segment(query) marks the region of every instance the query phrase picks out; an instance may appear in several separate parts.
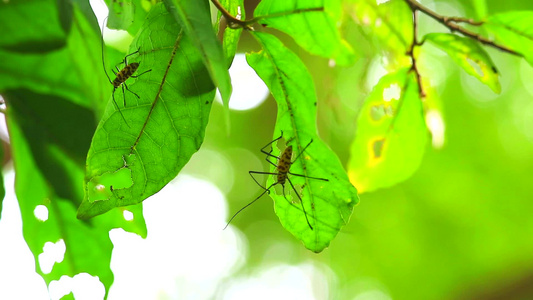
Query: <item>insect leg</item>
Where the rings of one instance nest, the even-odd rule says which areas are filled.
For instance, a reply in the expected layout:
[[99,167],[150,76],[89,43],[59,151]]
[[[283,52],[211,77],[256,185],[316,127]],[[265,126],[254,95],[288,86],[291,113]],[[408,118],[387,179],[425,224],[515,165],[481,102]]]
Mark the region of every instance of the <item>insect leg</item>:
[[293,162],[294,163],[300,156],[310,145],[313,141],[312,139],[301,151],[296,157]]
[[313,177],[300,174],[296,174],[289,172],[288,174],[295,176],[307,178],[312,179],[320,180],[325,181],[329,181],[328,179],[322,178]]
[[287,178],[293,190],[299,199],[303,210],[306,221],[311,230],[314,230],[309,221],[307,215],[305,208],[303,204],[303,201],[301,197],[297,191],[296,190],[294,186],[289,178]]
[[153,70],[151,69],[148,70],[143,72],[137,75],[135,75],[129,76],[132,78],[137,78],[144,74],[149,72]]
[[[281,136],[275,139],[266,145],[262,148],[261,147],[261,152],[269,157],[272,157],[278,159],[280,158],[271,154],[272,150],[272,146],[271,149],[269,152],[266,152],[265,148],[272,145],[275,142],[279,140],[283,137],[283,132],[281,132]],[[267,160],[269,163],[274,164],[271,161]]]
[[230,219],[226,225],[223,230],[227,228],[233,219],[243,210],[251,205],[259,199],[271,188],[278,183],[276,182],[271,185],[255,199],[251,202],[246,205],[236,212]]
[[126,85],[124,84],[122,85],[123,97],[124,103],[124,107],[126,107],[125,91],[124,87]]
[[130,127],[125,118],[116,101],[114,96],[116,88],[115,86],[112,93],[112,99],[115,106],[117,110],[118,110],[127,126]]
[[265,190],[267,190],[264,186],[260,184],[257,180],[252,174],[259,174],[274,175],[278,175],[278,173],[263,172],[253,171],[249,171],[249,173],[252,178],[259,186]]
[[139,53],[140,48],[138,48],[138,50],[129,54],[125,56],[123,61],[125,65],[128,65],[127,61],[127,57],[131,56],[135,54]]
[[125,82],[124,81],[124,85],[128,91],[135,95],[139,100],[140,98],[140,96],[134,92],[130,90]]

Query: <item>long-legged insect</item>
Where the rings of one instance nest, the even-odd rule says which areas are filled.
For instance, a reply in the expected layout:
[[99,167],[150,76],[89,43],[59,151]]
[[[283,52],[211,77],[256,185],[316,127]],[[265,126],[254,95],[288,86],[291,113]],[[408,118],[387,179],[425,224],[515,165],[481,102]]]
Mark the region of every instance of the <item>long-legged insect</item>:
[[[102,59],[104,71],[110,83],[113,85],[112,98],[115,106],[121,115],[124,121],[128,124],[117,103],[115,99],[114,94],[117,88],[122,87],[124,103],[123,101],[124,108],[126,106],[125,91],[126,89],[133,94],[139,99],[141,99],[139,95],[129,89],[126,83],[126,80],[131,77],[132,78],[136,78],[142,75],[153,70],[150,69],[141,73],[137,75],[133,75],[139,67],[140,63],[135,62],[128,64],[127,59],[128,57],[133,55],[139,53],[140,48],[136,51],[125,56],[122,62],[115,66],[116,71],[112,69],[112,71],[116,77],[114,80],[111,80],[107,72],[105,64],[104,55],[104,50],[103,31],[105,27],[105,21],[107,20],[107,16],[104,20],[104,23],[102,27]],[[124,68],[120,69],[117,66],[122,63],[124,64]]]
[[[288,201],[285,194],[285,184],[287,180],[300,201],[306,221],[311,230],[314,230],[308,219],[301,197],[294,186],[288,175],[295,176],[324,181],[330,181],[327,179],[307,176],[290,172],[290,167],[311,144],[313,140],[308,143],[296,157],[293,162],[291,160],[293,152],[292,145],[289,145],[283,152],[280,157],[271,154],[273,150],[272,146],[268,152],[265,149],[283,137],[283,132],[281,132],[281,136],[275,139],[266,145],[261,150],[261,152],[266,155],[266,161],[275,166],[277,171],[276,173],[270,172],[249,171],[249,173],[252,178],[264,191],[255,199],[240,209],[233,215],[224,228],[225,230],[234,218],[242,211],[257,201],[266,193],[270,193],[270,189],[276,185],[281,184],[284,198]],[[267,187],[262,186],[252,174],[257,174],[276,175],[276,182]],[[269,159],[270,157],[278,160],[277,164],[273,162]]]

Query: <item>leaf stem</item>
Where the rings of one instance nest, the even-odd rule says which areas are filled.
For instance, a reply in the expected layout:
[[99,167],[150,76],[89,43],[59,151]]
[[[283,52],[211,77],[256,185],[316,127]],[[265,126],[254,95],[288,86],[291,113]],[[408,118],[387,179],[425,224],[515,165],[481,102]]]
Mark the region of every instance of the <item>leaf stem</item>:
[[437,13],[422,5],[415,0],[403,0],[410,6],[413,11],[420,11],[448,28],[451,32],[458,32],[467,37],[474,39],[483,44],[497,49],[504,52],[518,56],[522,57],[524,56],[504,46],[496,44],[496,43],[486,38],[457,24],[460,23],[467,23],[476,26],[482,25],[484,22],[477,22],[470,19],[458,17],[449,17],[443,16]]
[[411,71],[413,71],[416,75],[416,77],[418,85],[419,94],[421,99],[425,99],[426,95],[422,85],[421,75],[420,74],[417,66],[417,62],[416,58],[414,54],[414,50],[415,46],[418,46],[422,44],[417,41],[418,22],[417,15],[417,11],[413,9],[413,40],[406,54],[411,57],[412,62]]

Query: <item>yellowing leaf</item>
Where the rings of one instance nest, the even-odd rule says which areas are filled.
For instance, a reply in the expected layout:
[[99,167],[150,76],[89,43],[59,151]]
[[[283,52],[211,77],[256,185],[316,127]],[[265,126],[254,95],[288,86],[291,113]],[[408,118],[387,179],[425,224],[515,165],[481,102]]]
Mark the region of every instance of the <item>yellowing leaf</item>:
[[350,180],[360,192],[368,192],[380,188],[389,187],[406,179],[412,175],[420,164],[428,138],[423,112],[422,102],[419,96],[419,92],[415,74],[405,68],[395,73],[384,76],[374,88],[364,105],[359,116],[356,137],[351,147],[351,155],[348,168]]
[[439,33],[432,33],[425,36],[424,39],[431,42],[444,51],[460,66],[469,74],[477,78],[483,83],[490,87],[495,93],[501,93],[501,87],[498,76],[499,74],[492,60],[479,43],[469,38],[464,38],[453,34]]

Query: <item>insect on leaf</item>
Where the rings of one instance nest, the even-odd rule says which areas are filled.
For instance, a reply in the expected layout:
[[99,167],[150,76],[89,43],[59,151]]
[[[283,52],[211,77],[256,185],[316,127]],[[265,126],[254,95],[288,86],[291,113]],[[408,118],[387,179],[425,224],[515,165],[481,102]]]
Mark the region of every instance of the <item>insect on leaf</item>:
[[533,65],[533,52],[530,50],[533,49],[533,24],[531,21],[533,17],[533,11],[515,11],[496,14],[489,17],[482,26],[495,36],[496,41],[523,55],[530,65]]
[[418,85],[414,73],[405,68],[397,72],[382,77],[365,102],[358,119],[356,137],[352,144],[348,172],[351,182],[357,187],[360,192],[367,192],[394,185],[410,177],[417,169],[422,159],[428,139],[428,134],[424,119],[422,102],[419,95]]
[[501,86],[498,78],[499,74],[492,60],[483,48],[475,41],[471,39],[458,36],[454,34],[440,33],[433,33],[425,35],[424,39],[431,42],[444,51],[460,66],[469,74],[477,78],[483,83],[490,87],[495,93],[501,93]]
[[[164,4],[157,4],[149,13],[145,25],[133,42],[131,49],[141,49],[130,59],[140,63],[139,73],[149,68],[153,71],[136,78],[130,78],[127,82],[130,89],[138,94],[140,98],[135,97],[132,93],[125,92],[127,105],[123,108],[122,101],[118,101],[121,110],[128,122],[127,126],[111,101],[94,135],[87,157],[84,200],[78,211],[78,218],[89,218],[105,212],[115,207],[139,203],[157,192],[173,179],[198,149],[202,143],[214,94],[214,87],[202,60],[202,55],[183,31],[178,23],[166,10]],[[116,100],[122,99],[122,91],[117,91]]]
[[[312,79],[305,66],[296,55],[283,45],[276,37],[266,33],[254,32],[254,37],[259,41],[263,48],[262,52],[247,54],[247,61],[267,85],[278,104],[278,116],[275,129],[274,138],[280,137],[281,131],[286,142],[293,147],[294,157],[312,140],[314,141],[292,166],[290,172],[307,176],[328,179],[325,181],[289,175],[290,179],[295,186],[302,199],[300,204],[289,183],[285,186],[286,200],[280,190],[269,194],[274,200],[276,212],[283,226],[297,238],[303,242],[306,248],[317,253],[326,248],[345,224],[349,221],[353,206],[359,202],[357,191],[351,184],[337,156],[317,135],[316,120],[316,96]],[[277,181],[275,176],[269,176],[267,186]],[[308,225],[301,205],[304,205],[312,230]],[[279,150],[275,144],[273,154],[279,155]],[[273,166],[270,172],[277,172]]]
[[351,47],[341,36],[337,24],[340,19],[342,11],[340,1],[330,0],[311,0],[307,1],[287,0],[262,0],[254,11],[254,18],[260,18],[259,23],[266,25],[289,34],[302,48],[313,54],[334,59],[337,64],[342,65],[351,65],[355,60],[355,55]]

